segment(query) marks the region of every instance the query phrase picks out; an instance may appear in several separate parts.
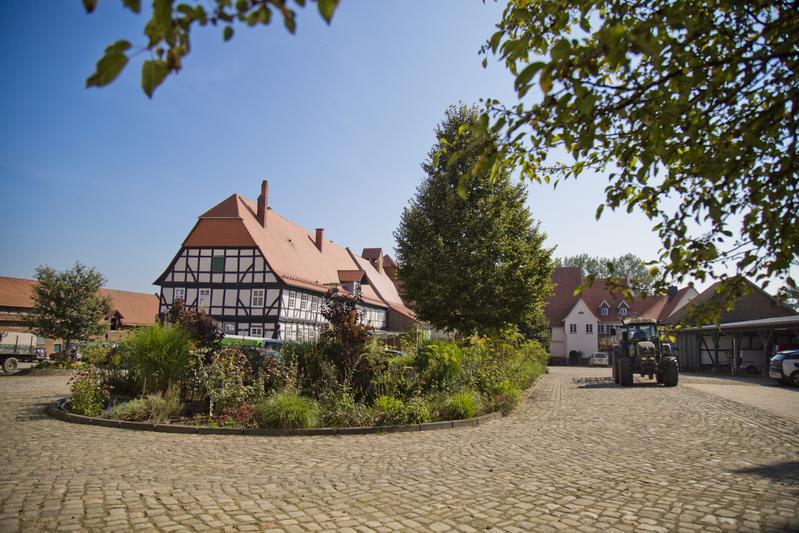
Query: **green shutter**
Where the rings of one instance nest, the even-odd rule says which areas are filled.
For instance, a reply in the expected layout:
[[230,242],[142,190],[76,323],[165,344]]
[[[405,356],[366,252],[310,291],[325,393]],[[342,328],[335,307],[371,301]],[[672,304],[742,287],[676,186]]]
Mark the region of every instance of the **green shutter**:
[[220,272],[224,272],[225,260],[225,256],[213,256],[211,264],[211,272],[216,273]]

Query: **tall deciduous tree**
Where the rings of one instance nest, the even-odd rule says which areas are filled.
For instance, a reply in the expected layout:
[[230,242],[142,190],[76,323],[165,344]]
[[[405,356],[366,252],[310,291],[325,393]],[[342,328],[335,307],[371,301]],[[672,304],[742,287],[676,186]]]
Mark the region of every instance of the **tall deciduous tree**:
[[625,284],[629,281],[633,290],[645,292],[651,290],[654,280],[652,272],[644,260],[632,253],[628,253],[617,257],[597,257],[581,254],[555,259],[556,266],[575,267],[581,268],[584,275],[594,278],[607,278],[616,277],[623,280]]
[[102,275],[93,268],[78,263],[62,273],[48,266],[41,266],[36,269],[34,277],[38,282],[33,288],[33,310],[30,320],[30,325],[39,335],[64,340],[64,350],[68,350],[73,341],[88,340],[91,336],[101,334],[105,329],[105,322],[112,310],[110,297],[100,295],[99,290],[105,281]]
[[[663,245],[658,283],[661,288],[672,280],[719,278],[725,280],[723,293],[727,302],[746,289],[739,276],[726,277],[718,267],[734,266],[737,273],[765,283],[772,277],[786,277],[789,288],[797,285],[788,272],[799,254],[799,11],[796,1],[782,0],[738,2],[730,0],[562,0],[510,0],[496,31],[482,49],[499,57],[514,76],[518,102],[488,100],[482,138],[469,131],[476,144],[483,143],[484,152],[475,165],[514,165],[532,181],[556,182],[591,170],[608,176],[605,201],[596,209],[598,219],[604,207],[641,210],[652,221]],[[551,163],[553,149],[569,155],[563,163]]]
[[[408,300],[413,300],[419,317],[441,328],[467,333],[495,331],[509,324],[521,326],[529,322],[542,307],[551,290],[550,279],[552,268],[551,250],[544,247],[545,235],[533,221],[525,205],[526,191],[524,184],[511,182],[507,172],[492,172],[487,167],[465,182],[460,179],[461,174],[474,166],[479,154],[475,151],[467,152],[456,161],[436,157],[442,144],[460,143],[458,132],[475,125],[478,119],[477,108],[462,105],[448,109],[446,116],[435,132],[438,140],[422,167],[427,176],[403,214],[400,225],[396,232],[398,268]],[[466,198],[456,193],[459,186]]]
[[[270,24],[273,15],[282,17],[285,28],[292,34],[296,31],[296,13],[290,0],[211,0],[204,2],[197,0],[153,0],[148,19],[143,29],[147,44],[136,45],[127,40],[118,40],[107,47],[103,56],[97,63],[95,72],[86,79],[86,87],[102,87],[114,81],[132,57],[146,51],[150,58],[142,62],[141,87],[149,98],[167,76],[181,70],[184,58],[191,50],[190,32],[194,27],[221,26],[224,42],[233,38],[235,25],[251,27]],[[340,0],[294,0],[293,5],[303,7],[308,3],[315,3],[322,18],[329,24]],[[137,15],[142,12],[142,0],[121,0],[123,6]],[[98,0],[81,0],[87,12],[91,13],[97,8]]]

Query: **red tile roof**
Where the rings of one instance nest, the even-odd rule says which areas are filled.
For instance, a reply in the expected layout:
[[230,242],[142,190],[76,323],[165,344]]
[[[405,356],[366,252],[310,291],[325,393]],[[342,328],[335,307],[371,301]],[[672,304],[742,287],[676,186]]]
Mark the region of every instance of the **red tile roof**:
[[321,251],[316,245],[315,238],[310,232],[268,208],[265,227],[258,221],[256,204],[238,194],[234,194],[202,214],[184,242],[182,246],[254,246],[258,248],[275,274],[287,284],[295,287],[324,292],[348,280],[341,279],[339,272],[364,271],[368,282],[362,288],[362,297],[367,302],[389,308],[412,318],[414,314],[405,307],[392,280],[384,273],[378,273],[369,261],[326,239],[322,239]]
[[[154,324],[158,313],[159,301],[157,295],[151,294],[101,288],[99,293],[111,297],[113,310],[121,316],[123,325],[137,326]],[[0,307],[16,307],[28,310],[33,308],[33,288],[38,282],[34,280],[8,277],[0,277]]]
[[[618,309],[624,301],[629,310],[628,316],[635,316],[664,321],[672,314],[674,308],[691,287],[686,287],[679,290],[671,300],[665,295],[656,295],[644,297],[624,298],[622,289],[610,290],[608,286],[610,279],[595,279],[592,285],[583,289],[579,295],[575,297],[574,292],[585,280],[579,267],[558,267],[553,271],[552,278],[555,288],[544,311],[554,327],[560,325],[577,302],[582,299],[600,322],[608,322],[615,323],[619,321]],[[599,309],[603,302],[607,302],[609,309],[609,315],[601,315]]]

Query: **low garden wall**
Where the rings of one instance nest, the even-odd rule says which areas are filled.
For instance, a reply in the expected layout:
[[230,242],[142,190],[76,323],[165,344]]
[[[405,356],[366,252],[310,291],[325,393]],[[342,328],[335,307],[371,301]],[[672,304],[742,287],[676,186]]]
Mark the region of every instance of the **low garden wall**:
[[405,425],[358,427],[317,428],[297,429],[189,426],[174,424],[160,424],[115,420],[98,417],[90,417],[71,413],[68,409],[68,399],[63,398],[47,407],[47,413],[53,418],[67,422],[113,428],[184,434],[207,434],[273,436],[313,436],[360,435],[382,433],[409,432],[474,427],[486,424],[503,416],[502,412],[493,412],[477,417],[457,420]]

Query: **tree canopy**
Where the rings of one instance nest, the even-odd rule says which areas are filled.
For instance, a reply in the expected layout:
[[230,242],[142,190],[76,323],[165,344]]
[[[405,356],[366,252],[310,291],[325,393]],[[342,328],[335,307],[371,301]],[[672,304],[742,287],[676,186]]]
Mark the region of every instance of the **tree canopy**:
[[[118,40],[108,46],[103,56],[97,63],[95,71],[86,81],[86,87],[101,87],[109,84],[116,79],[132,57],[144,53],[150,57],[142,62],[141,85],[144,92],[150,97],[167,76],[181,71],[185,57],[191,50],[190,32],[194,27],[223,26],[222,36],[225,42],[233,38],[235,25],[252,27],[269,25],[274,14],[281,16],[285,27],[292,35],[296,30],[296,11],[290,7],[292,0],[211,0],[204,2],[197,0],[153,0],[149,18],[143,29],[147,44],[136,46],[128,40]],[[340,0],[294,0],[294,6],[303,7],[308,3],[316,3],[320,15],[329,24]],[[142,13],[142,0],[121,0],[124,7],[136,14]],[[88,14],[94,12],[99,0],[81,0]]]
[[396,233],[398,269],[408,299],[414,301],[418,316],[438,327],[467,334],[496,331],[510,324],[521,327],[529,323],[543,306],[551,291],[550,276],[552,269],[551,250],[544,246],[545,235],[533,221],[525,205],[527,194],[524,184],[512,182],[507,172],[491,173],[489,167],[478,173],[465,186],[468,200],[456,193],[461,173],[473,166],[479,154],[475,150],[465,154],[456,161],[436,157],[442,144],[463,142],[458,131],[474,125],[479,118],[476,108],[461,105],[447,109],[445,118],[435,132],[437,140],[422,167],[427,176],[404,211]]
[[[509,0],[496,31],[481,49],[483,53],[496,55],[514,76],[518,102],[503,103],[490,98],[475,131],[466,132],[472,140],[465,150],[483,149],[465,178],[484,167],[518,167],[522,176],[537,182],[554,183],[592,171],[608,177],[605,200],[595,212],[598,219],[605,208],[642,211],[652,222],[662,244],[656,288],[687,279],[725,279],[724,296],[731,299],[745,289],[738,276],[727,277],[718,267],[728,267],[765,285],[771,277],[783,277],[790,288],[797,285],[788,272],[799,254],[799,31],[799,10],[793,1],[659,0],[597,2],[593,0]],[[552,162],[553,154],[566,154],[561,162]]]
[[555,266],[572,267],[578,267],[582,269],[584,275],[592,278],[607,278],[616,277],[630,282],[629,286],[639,292],[645,292],[651,289],[654,281],[652,273],[644,260],[632,253],[628,253],[617,257],[594,257],[587,254],[581,254],[555,259]]
[[102,275],[93,268],[78,263],[62,273],[48,266],[41,266],[36,269],[34,277],[38,282],[33,288],[33,310],[30,320],[30,325],[38,334],[64,341],[64,349],[67,350],[73,341],[84,341],[95,335],[101,334],[105,329],[105,322],[112,310],[110,297],[100,295],[99,290],[105,281]]

